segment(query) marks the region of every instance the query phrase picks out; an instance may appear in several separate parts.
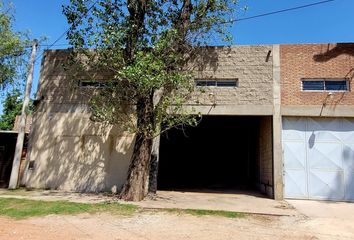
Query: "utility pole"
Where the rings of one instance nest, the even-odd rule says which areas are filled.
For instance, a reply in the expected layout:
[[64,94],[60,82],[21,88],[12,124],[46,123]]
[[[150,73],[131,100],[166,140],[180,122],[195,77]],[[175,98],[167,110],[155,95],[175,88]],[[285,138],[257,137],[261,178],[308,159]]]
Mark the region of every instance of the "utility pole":
[[26,121],[31,90],[33,77],[34,65],[36,54],[38,42],[35,38],[32,43],[32,51],[30,59],[27,78],[25,92],[24,100],[21,113],[19,124],[18,133],[15,151],[11,174],[9,185],[8,189],[16,189],[18,186],[20,165],[23,147],[25,135]]

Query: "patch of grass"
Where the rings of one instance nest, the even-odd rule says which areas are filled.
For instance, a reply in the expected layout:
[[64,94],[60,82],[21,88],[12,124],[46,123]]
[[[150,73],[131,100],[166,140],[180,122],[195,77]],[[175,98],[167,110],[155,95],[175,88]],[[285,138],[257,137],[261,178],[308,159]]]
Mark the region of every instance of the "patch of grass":
[[245,214],[237,212],[227,211],[218,210],[214,210],[194,209],[182,209],[173,208],[169,209],[165,209],[165,211],[172,213],[183,214],[188,214],[196,216],[217,216],[229,218],[241,218],[245,217]]
[[1,189],[0,191],[0,195],[26,195],[31,191],[25,188],[18,188],[16,189]]
[[[131,216],[139,210],[145,210],[131,204],[124,204],[112,202],[98,203],[93,204],[87,203],[80,203],[65,201],[50,201],[34,200],[14,198],[0,198],[0,216],[6,216],[18,219],[22,219],[32,217],[44,216],[52,214],[61,215],[73,215],[83,213],[89,213],[91,214],[104,212],[117,215]],[[160,211],[177,214],[187,214],[197,216],[216,216],[230,218],[241,218],[245,217],[245,214],[237,212],[216,210],[192,209],[185,209],[172,208],[168,209],[159,209],[156,211]]]
[[43,216],[53,214],[70,214],[89,213],[108,212],[112,214],[127,215],[131,215],[139,209],[136,206],[128,204],[112,203],[99,203],[95,204],[81,203],[77,203],[65,201],[43,201],[23,199],[9,198],[0,198],[0,215],[6,216],[18,219],[29,218],[27,217]]

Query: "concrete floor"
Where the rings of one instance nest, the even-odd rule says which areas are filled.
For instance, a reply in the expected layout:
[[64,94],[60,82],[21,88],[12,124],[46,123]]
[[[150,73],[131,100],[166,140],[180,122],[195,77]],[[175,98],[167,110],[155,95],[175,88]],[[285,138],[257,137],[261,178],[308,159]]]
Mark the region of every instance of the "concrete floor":
[[[346,202],[324,201],[302,200],[286,200],[293,206],[301,213],[311,218],[324,218],[343,219],[351,221],[354,223],[354,203]],[[353,227],[354,229],[354,224]]]
[[158,191],[156,197],[152,198],[148,198],[141,202],[135,203],[138,205],[145,208],[172,208],[195,209],[222,210],[229,211],[273,215],[277,215],[288,216],[297,215],[298,213],[292,206],[285,201],[277,201],[268,198],[256,192],[249,191],[245,192],[233,193],[192,192],[170,191]]
[[307,221],[303,223],[309,228],[314,229],[323,236],[332,236],[327,239],[354,239],[354,203],[345,202],[325,201],[299,200],[286,200],[296,208],[298,212],[307,217]]

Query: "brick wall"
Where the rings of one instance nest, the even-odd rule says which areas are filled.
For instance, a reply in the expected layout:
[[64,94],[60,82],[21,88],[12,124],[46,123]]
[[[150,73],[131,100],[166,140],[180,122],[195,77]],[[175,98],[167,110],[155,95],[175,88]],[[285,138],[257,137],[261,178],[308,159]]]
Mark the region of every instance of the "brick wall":
[[[32,122],[32,116],[27,116],[26,121],[25,132],[28,133],[29,133],[31,128]],[[17,115],[15,119],[13,130],[16,131],[20,130],[19,129],[19,127],[20,115]]]
[[330,99],[327,92],[301,92],[301,78],[348,78],[351,84],[354,74],[354,44],[295,44],[293,45],[280,45],[281,87],[281,98],[283,106],[298,105],[322,105],[324,102],[327,105],[354,105],[354,93],[351,86],[351,91],[343,93],[337,92]]

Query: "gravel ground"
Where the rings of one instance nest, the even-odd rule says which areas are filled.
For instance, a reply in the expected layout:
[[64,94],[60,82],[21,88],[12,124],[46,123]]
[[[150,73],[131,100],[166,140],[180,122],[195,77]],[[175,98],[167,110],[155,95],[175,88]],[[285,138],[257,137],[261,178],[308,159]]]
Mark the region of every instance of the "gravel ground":
[[91,215],[87,214],[83,214],[76,216],[62,216],[54,215],[38,218],[33,218],[22,220],[16,220],[0,217],[0,239],[111,239],[122,239],[129,240],[152,239],[156,240],[205,239],[209,240],[218,239],[285,239],[289,240],[294,239],[353,239],[354,233],[349,231],[338,231],[330,232],[326,231],[326,222],[316,221],[303,216],[286,216],[282,217],[270,216],[263,216],[255,215],[237,219],[211,216],[195,216],[184,214],[180,215],[162,212],[155,211],[139,213],[131,217],[114,216],[107,214]]
[[[195,216],[184,214],[169,213],[161,211],[144,210],[132,216],[128,217],[106,214],[98,214],[94,215],[84,214],[73,216],[50,215],[45,217],[16,220],[0,216],[0,239],[87,239],[112,239],[137,240],[144,239],[159,240],[190,239],[207,240],[220,239],[224,240],[239,239],[323,239],[334,240],[338,239],[345,240],[354,239],[354,203],[292,200],[286,201],[277,201],[250,194],[215,194],[172,192],[159,192],[157,199],[148,199],[140,203],[134,203],[143,208],[185,208],[222,210],[255,213],[265,213],[264,215],[252,214],[244,218],[234,219],[215,216]],[[100,194],[82,194],[51,191],[27,191],[23,190],[9,191],[0,189],[0,197],[11,197],[50,201],[57,200],[66,200],[74,202],[91,203],[97,203],[111,200],[111,197]]]

